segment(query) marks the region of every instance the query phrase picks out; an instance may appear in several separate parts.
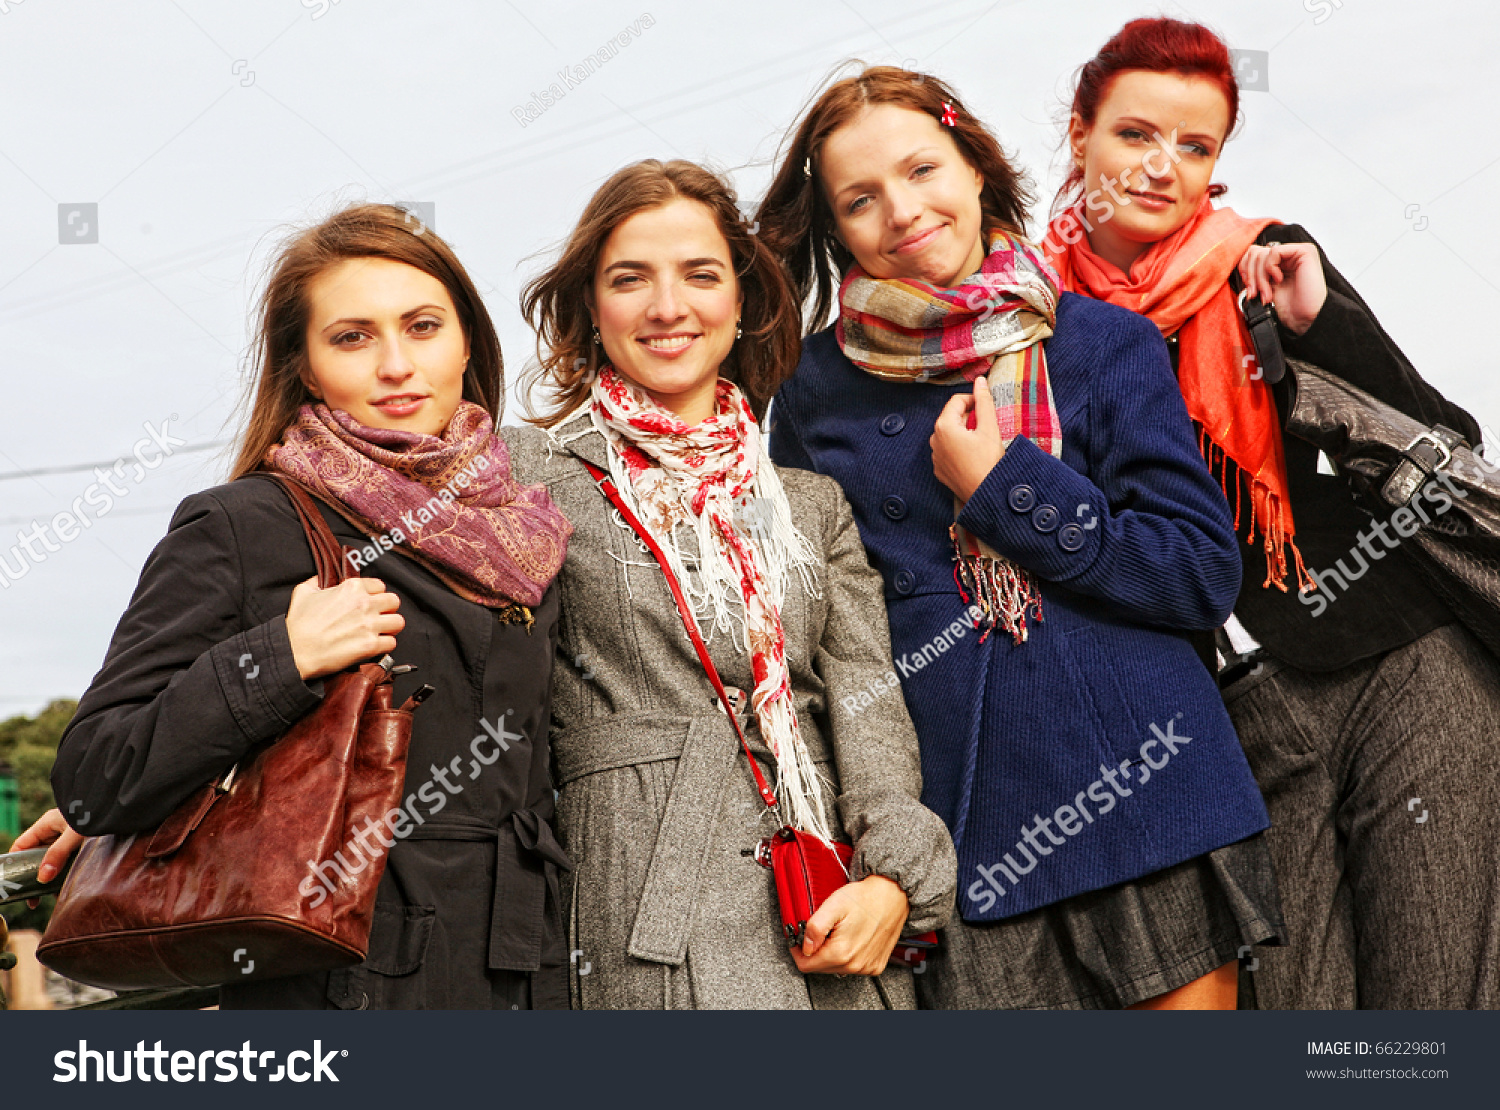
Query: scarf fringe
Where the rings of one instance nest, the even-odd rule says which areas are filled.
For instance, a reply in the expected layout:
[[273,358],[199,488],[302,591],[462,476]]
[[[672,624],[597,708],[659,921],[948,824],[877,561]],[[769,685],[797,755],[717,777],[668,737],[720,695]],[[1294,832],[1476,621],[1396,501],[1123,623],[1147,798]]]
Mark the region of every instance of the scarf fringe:
[[983,627],[979,642],[983,642],[997,626],[1010,633],[1015,644],[1026,643],[1029,634],[1028,614],[1039,623],[1044,622],[1042,598],[1035,579],[1030,572],[1003,557],[982,554],[975,546],[966,551],[961,528],[956,524],[949,526],[955,552],[955,578],[963,603],[977,605],[981,612],[978,624]]
[[[1245,539],[1248,545],[1255,544],[1258,521],[1268,572],[1262,588],[1273,586],[1284,593],[1288,591],[1286,579],[1289,570],[1287,552],[1291,553],[1291,569],[1295,571],[1298,592],[1307,592],[1317,588],[1307,571],[1293,534],[1286,527],[1286,514],[1281,500],[1267,484],[1255,478],[1236,465],[1234,469],[1235,498],[1234,531],[1239,535],[1242,499],[1248,511]],[[1224,450],[1199,427],[1200,450],[1212,474],[1218,477],[1227,502],[1230,460]]]

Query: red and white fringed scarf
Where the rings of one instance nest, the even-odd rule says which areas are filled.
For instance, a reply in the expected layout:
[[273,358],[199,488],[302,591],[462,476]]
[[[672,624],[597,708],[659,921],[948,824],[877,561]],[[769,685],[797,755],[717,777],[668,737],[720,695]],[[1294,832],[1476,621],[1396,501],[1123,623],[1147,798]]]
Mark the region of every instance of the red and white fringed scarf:
[[[717,629],[733,636],[750,655],[756,684],[750,702],[765,741],[776,761],[783,821],[831,841],[819,779],[800,733],[792,698],[781,613],[790,574],[795,571],[811,593],[816,589],[812,574],[817,559],[810,542],[794,527],[784,490],[764,448],[760,430],[739,388],[725,379],[717,383],[715,415],[697,425],[688,425],[606,365],[592,386],[590,419],[608,442],[609,471],[623,498],[659,542],[707,641]],[[686,559],[679,543],[680,525],[693,535],[693,550]]]
[[[987,376],[1004,445],[1021,434],[1055,457],[1062,457],[1062,435],[1047,370],[1043,341],[1053,334],[1059,282],[1042,252],[1027,240],[996,230],[989,237],[989,251],[979,271],[952,289],[898,279],[873,279],[853,265],[841,286],[836,338],[849,361],[884,380],[948,385]],[[981,611],[982,639],[996,626],[1008,631],[1017,645],[1028,638],[1028,617],[1042,621],[1042,597],[1033,575],[954,523],[949,527],[957,564],[955,574],[965,604],[971,600],[966,585]]]

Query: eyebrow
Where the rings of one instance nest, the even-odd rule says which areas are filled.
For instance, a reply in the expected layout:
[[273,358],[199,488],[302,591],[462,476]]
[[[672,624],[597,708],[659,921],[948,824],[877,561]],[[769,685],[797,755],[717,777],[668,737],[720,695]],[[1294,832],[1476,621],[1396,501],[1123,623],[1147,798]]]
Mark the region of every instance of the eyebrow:
[[[897,165],[907,165],[927,154],[935,152],[942,153],[941,149],[934,146],[928,145],[917,149],[898,161]],[[859,180],[846,185],[832,195],[836,198],[853,189],[861,189],[869,184],[864,180]]]
[[[376,322],[370,318],[362,318],[344,317],[333,321],[319,331],[324,332],[341,325],[373,326]],[[434,312],[443,313],[448,311],[441,306],[429,303],[411,309],[401,315],[400,319],[404,321],[424,312]]]
[[[680,269],[690,269],[705,266],[716,266],[722,268],[727,268],[727,264],[717,258],[707,256],[685,260],[680,265]],[[605,268],[604,274],[619,269],[630,269],[651,271],[656,268],[645,261],[621,260],[611,264]]]

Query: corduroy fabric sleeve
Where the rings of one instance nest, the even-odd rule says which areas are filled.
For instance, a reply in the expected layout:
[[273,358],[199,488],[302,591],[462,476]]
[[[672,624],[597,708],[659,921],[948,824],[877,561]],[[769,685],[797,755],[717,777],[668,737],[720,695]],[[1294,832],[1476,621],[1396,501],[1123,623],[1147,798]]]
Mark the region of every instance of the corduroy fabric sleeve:
[[[1160,334],[1145,318],[1100,333],[1099,348],[1087,362],[1093,367],[1083,441],[1075,444],[1087,460],[1088,476],[1018,436],[961,511],[958,522],[997,551],[1043,578],[1105,602],[1127,620],[1181,631],[1220,627],[1231,611],[1241,583],[1241,566],[1226,498],[1203,461]],[[1080,433],[1064,424],[1065,437]]]
[[1299,225],[1271,225],[1261,236],[1262,245],[1273,243],[1311,243],[1318,251],[1328,292],[1322,309],[1304,334],[1298,337],[1283,325],[1278,330],[1286,353],[1329,371],[1407,415],[1428,424],[1440,423],[1464,435],[1476,447],[1480,442],[1480,427],[1468,412],[1447,400],[1437,389],[1423,379],[1356,290],[1330,262],[1319,244]]
[[222,774],[252,746],[278,736],[319,703],[321,695],[302,681],[294,662],[284,614],[246,628],[243,566],[230,512],[212,495],[205,493],[186,498],[175,513],[168,533],[148,558],[131,602],[118,624],[105,659],[60,742],[51,778],[55,797],[66,818],[84,835],[141,831],[156,826],[198,787]]
[[908,935],[943,927],[952,915],[956,886],[956,855],[948,829],[940,818],[919,801],[922,787],[918,740],[894,671],[882,580],[870,566],[847,500],[830,479],[824,501],[827,565],[823,572],[828,616],[813,663],[825,685],[828,707],[826,725],[835,755],[841,791],[838,806],[845,830],[855,845],[851,871],[855,881],[876,873],[897,883],[909,898]]

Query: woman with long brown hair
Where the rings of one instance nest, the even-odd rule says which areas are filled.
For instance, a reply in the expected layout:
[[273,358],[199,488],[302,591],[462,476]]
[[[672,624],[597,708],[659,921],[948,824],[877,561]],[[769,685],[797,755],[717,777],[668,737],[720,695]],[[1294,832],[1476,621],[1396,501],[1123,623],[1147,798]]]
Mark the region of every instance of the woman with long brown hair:
[[[591,198],[555,264],[527,286],[523,306],[538,334],[540,383],[549,406],[533,428],[505,431],[519,476],[544,483],[578,529],[559,578],[563,604],[552,733],[560,789],[558,833],[573,862],[571,933],[574,1003],[581,1008],[877,1008],[913,1006],[912,972],[887,963],[902,934],[930,931],[947,920],[953,897],[953,847],[941,822],[922,806],[915,735],[894,685],[878,578],[867,563],[847,505],[832,481],[802,472],[781,472],[767,459],[755,414],[795,360],[800,327],[794,297],[776,258],[744,227],[731,189],[715,174],[693,163],[644,161],[613,174]],[[783,822],[823,840],[852,839],[849,879],[807,920],[805,936],[783,936],[771,874],[754,859],[753,847]],[[595,482],[607,476],[681,584],[688,615],[680,614],[662,567]],[[685,618],[700,632],[749,743],[744,752],[685,630]],[[759,783],[773,783],[778,814],[771,816]]]
[[[918,984],[926,1006],[1224,1008],[1236,1005],[1236,952],[1279,935],[1276,889],[1262,835],[1267,815],[1212,680],[1198,661],[1187,634],[1223,622],[1239,578],[1230,517],[1222,495],[1199,457],[1160,335],[1137,315],[1067,293],[1025,231],[1026,189],[993,136],[949,86],[931,75],[878,66],[829,86],[790,132],[759,217],[760,235],[783,256],[812,312],[800,363],[770,408],[772,458],[837,479],[883,580],[902,691],[920,736],[925,800],[949,824],[959,855],[959,914]],[[972,603],[982,631],[929,658],[925,645]]]
[[1243,574],[1233,615],[1219,634],[1220,684],[1274,821],[1269,837],[1285,899],[1290,946],[1261,954],[1253,983],[1265,1008],[1486,1008],[1500,1005],[1500,783],[1500,668],[1394,538],[1356,504],[1344,479],[1319,465],[1317,448],[1282,432],[1292,375],[1274,387],[1263,378],[1236,300],[1235,283],[1274,308],[1276,338],[1289,354],[1327,370],[1426,425],[1442,424],[1480,446],[1479,425],[1423,378],[1305,229],[1270,218],[1247,219],[1212,201],[1226,190],[1211,178],[1240,110],[1235,72],[1226,44],[1202,25],[1162,18],[1128,22],[1079,71],[1067,139],[1072,164],[1045,244],[1068,289],[1141,312],[1168,338],[1181,394],[1237,516]]
[[[203,783],[220,778],[245,752],[280,735],[319,703],[323,677],[387,653],[416,672],[395,678],[397,700],[425,682],[437,691],[414,719],[401,814],[330,861],[287,860],[285,880],[316,905],[345,876],[385,856],[366,962],[353,968],[225,985],[220,993],[225,1008],[531,1008],[568,1006],[558,880],[568,863],[549,830],[554,797],[548,773],[548,701],[557,619],[556,576],[571,529],[543,490],[517,484],[495,427],[504,392],[498,338],[471,279],[445,242],[389,205],[347,208],[290,239],[275,262],[261,306],[253,404],[229,483],[187,497],[149,559],[105,659],[60,743],[51,781],[81,834],[135,833],[156,826]],[[303,528],[286,492],[267,472],[287,476],[311,493],[361,576],[319,590]],[[78,839],[54,809],[17,844],[56,842],[42,880]]]

